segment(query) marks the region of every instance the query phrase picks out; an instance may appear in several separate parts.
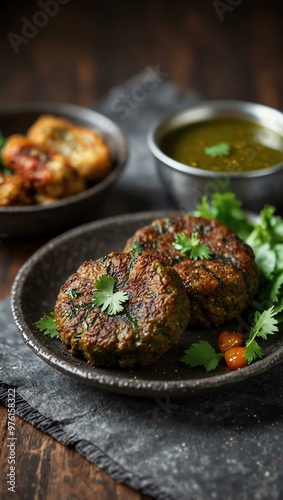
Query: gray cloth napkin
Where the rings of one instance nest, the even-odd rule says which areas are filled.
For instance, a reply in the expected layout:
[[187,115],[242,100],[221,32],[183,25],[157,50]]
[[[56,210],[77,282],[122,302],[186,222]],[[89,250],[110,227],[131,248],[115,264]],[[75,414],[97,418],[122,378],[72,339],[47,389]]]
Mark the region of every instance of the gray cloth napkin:
[[23,342],[13,322],[8,299],[0,302],[0,382],[0,402],[7,404],[9,387],[16,387],[16,413],[26,420],[64,444],[74,446],[78,452],[108,472],[117,480],[125,483],[139,491],[161,500],[198,500],[217,499],[222,500],[283,499],[283,420],[283,369],[282,365],[232,391],[184,400],[143,399],[118,395],[95,389],[77,381],[57,371],[38,358]]
[[[182,400],[134,398],[101,391],[79,382],[57,371],[38,358],[23,342],[14,324],[8,298],[0,304],[0,402],[7,406],[9,387],[16,387],[16,413],[26,420],[64,444],[74,446],[79,453],[111,474],[113,478],[157,499],[164,500],[215,500],[276,499],[283,498],[283,420],[283,365],[279,366],[229,392]],[[168,82],[168,78],[157,69],[147,68],[145,72],[120,87],[115,88],[97,108],[118,123],[127,135],[131,154],[129,164],[114,190],[110,205],[99,213],[108,215],[122,211],[135,211],[139,209],[167,208],[172,206],[160,188],[151,157],[145,145],[145,138],[149,125],[163,115],[193,104],[199,99],[195,94],[184,94]]]

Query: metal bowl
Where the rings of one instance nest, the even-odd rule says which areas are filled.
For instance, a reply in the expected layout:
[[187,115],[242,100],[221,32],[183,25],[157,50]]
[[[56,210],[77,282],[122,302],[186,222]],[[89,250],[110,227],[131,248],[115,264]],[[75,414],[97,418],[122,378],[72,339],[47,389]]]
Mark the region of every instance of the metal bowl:
[[148,145],[155,159],[159,176],[167,191],[181,210],[193,210],[204,194],[209,197],[216,192],[233,191],[242,202],[244,207],[251,210],[258,211],[266,202],[279,207],[283,205],[282,189],[283,181],[283,163],[278,164],[271,167],[259,170],[244,172],[219,172],[200,169],[182,164],[163,153],[159,146],[162,139],[166,133],[181,126],[218,118],[229,118],[233,117],[246,119],[257,123],[283,136],[283,114],[279,111],[263,105],[240,101],[209,101],[195,107],[177,113],[166,118],[161,122],[151,128],[148,134]]
[[102,134],[109,147],[113,162],[113,167],[109,174],[103,179],[79,194],[63,199],[47,205],[39,205],[0,207],[0,237],[36,237],[48,234],[55,234],[92,219],[95,213],[95,208],[105,198],[105,194],[121,174],[127,159],[127,146],[125,137],[119,127],[108,118],[92,110],[75,105],[60,103],[24,103],[4,106],[0,108],[0,130],[5,137],[15,133],[25,134],[27,130],[40,115],[47,113],[66,118],[77,124],[97,131]]

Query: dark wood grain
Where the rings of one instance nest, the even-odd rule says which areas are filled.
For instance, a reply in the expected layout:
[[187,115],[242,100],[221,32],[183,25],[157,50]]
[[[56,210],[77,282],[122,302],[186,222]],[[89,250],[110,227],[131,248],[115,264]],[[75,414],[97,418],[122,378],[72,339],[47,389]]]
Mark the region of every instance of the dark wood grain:
[[[16,418],[15,426],[16,430],[16,491],[13,497],[22,500],[38,499],[55,500],[84,500],[90,498],[97,500],[145,500],[150,498],[133,491],[124,485],[116,483],[110,476],[82,457],[72,448],[61,445],[51,437],[42,433],[19,418]],[[0,406],[1,454],[1,498],[5,498],[6,482],[6,476],[9,468],[8,461],[9,452],[7,446],[7,436],[6,432],[7,424],[7,416],[4,408]]]
[[[157,0],[138,2],[127,0],[119,2],[108,0],[101,2],[71,0],[60,8],[54,17],[49,16],[47,24],[24,44],[19,45],[19,53],[15,53],[8,38],[8,33],[22,34],[23,17],[32,20],[40,9],[38,2],[2,1],[0,5],[0,104],[29,101],[62,101],[90,106],[105,95],[109,89],[149,66],[157,66],[168,73],[168,78],[185,90],[194,89],[208,99],[241,99],[255,101],[283,109],[283,69],[282,60],[283,46],[282,27],[283,3],[275,1],[243,0],[237,7],[224,13],[221,21],[213,1],[185,0],[165,1]],[[123,485],[118,484],[102,471],[71,449],[60,444],[17,417],[17,492],[14,498],[27,499],[85,499],[106,500],[110,499],[139,500],[146,498]],[[2,238],[0,229],[0,298],[8,297],[15,276],[20,267],[33,252],[47,240],[12,241]],[[7,462],[7,411],[2,407],[0,411],[1,481],[0,489],[2,497]]]

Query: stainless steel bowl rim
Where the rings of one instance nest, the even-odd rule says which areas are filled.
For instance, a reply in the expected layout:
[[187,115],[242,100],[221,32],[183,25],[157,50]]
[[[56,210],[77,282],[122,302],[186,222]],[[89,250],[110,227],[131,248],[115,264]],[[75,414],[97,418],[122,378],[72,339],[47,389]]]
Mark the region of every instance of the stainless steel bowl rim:
[[[198,111],[206,111],[214,113],[209,118],[218,116],[217,112],[222,112],[229,116],[249,117],[256,120],[256,116],[258,112],[271,114],[277,119],[282,122],[282,136],[283,134],[283,113],[273,108],[260,104],[246,101],[228,100],[216,100],[214,101],[207,101],[187,109],[173,113],[166,117],[160,122],[153,124],[148,131],[147,142],[149,148],[154,157],[163,163],[162,168],[168,167],[183,173],[198,177],[213,178],[221,178],[227,175],[232,178],[236,178],[243,179],[247,178],[264,177],[267,175],[271,175],[283,169],[283,162],[264,169],[242,172],[213,171],[196,168],[191,166],[185,165],[171,158],[161,151],[157,143],[157,136],[161,129],[168,126],[167,131],[174,129],[176,125],[170,127],[170,123],[179,121],[179,126],[192,123],[196,123],[203,120],[186,119],[188,115],[192,115]],[[267,128],[269,126],[263,125]]]

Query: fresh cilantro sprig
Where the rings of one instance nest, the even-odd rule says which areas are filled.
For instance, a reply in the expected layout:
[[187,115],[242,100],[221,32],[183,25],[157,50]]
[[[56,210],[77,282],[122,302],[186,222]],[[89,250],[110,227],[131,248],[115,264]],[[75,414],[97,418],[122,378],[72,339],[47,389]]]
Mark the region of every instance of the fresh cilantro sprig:
[[212,257],[212,253],[208,246],[204,244],[200,244],[200,240],[196,232],[192,233],[191,237],[189,237],[183,232],[175,235],[175,241],[171,243],[175,249],[187,255],[194,260],[201,259],[208,259]]
[[[101,310],[106,312],[109,315],[114,315],[123,311],[124,308],[122,304],[128,300],[128,293],[121,291],[114,292],[115,279],[111,276],[103,275],[96,281],[95,285],[98,291],[93,294],[92,301],[92,306],[101,306]],[[53,312],[48,315],[46,315],[39,319],[35,324],[36,328],[51,338],[60,338],[57,330],[57,326]],[[76,289],[72,289],[67,293],[73,298],[77,298],[80,294]]]
[[271,304],[283,298],[281,286],[283,283],[283,218],[277,215],[275,207],[268,205],[264,206],[256,220],[251,220],[243,210],[241,201],[231,192],[213,194],[209,203],[207,196],[203,196],[202,200],[197,206],[194,215],[210,219],[217,219],[232,230],[249,245],[252,247],[255,253],[255,259],[261,273],[260,300],[270,301]]
[[1,132],[0,130],[0,153],[1,151],[4,146],[6,142],[6,138],[5,137]]
[[57,325],[53,313],[50,313],[50,315],[46,315],[36,322],[35,325],[38,330],[44,333],[45,336],[49,336],[51,339],[55,338],[59,339],[60,338],[57,330]]
[[266,204],[261,211],[258,218],[254,224],[253,229],[245,241],[254,249],[256,256],[256,260],[259,267],[264,276],[268,279],[272,279],[277,274],[283,272],[283,219],[279,216],[275,215],[275,207]]
[[[210,202],[205,195],[194,211],[194,215],[208,219],[217,219],[236,233],[248,244],[252,247],[255,253],[255,259],[260,271],[260,286],[258,296],[252,305],[255,310],[263,303],[271,306],[262,312],[256,310],[254,317],[254,322],[245,345],[245,357],[248,363],[263,356],[263,352],[256,338],[266,340],[268,335],[272,335],[278,331],[278,324],[283,322],[283,218],[276,214],[276,208],[270,205],[265,205],[256,220],[251,220],[243,210],[241,202],[232,191],[221,194],[217,193],[213,194]],[[209,371],[217,367],[224,354],[217,353],[207,341],[202,341],[187,348],[182,360],[191,366],[202,365]]]
[[180,360],[188,365],[192,367],[198,366],[202,366],[206,369],[207,373],[216,369],[220,361],[224,355],[223,353],[217,353],[208,341],[202,340],[198,342],[191,345],[185,352],[184,356]]
[[[258,301],[267,303],[274,304],[276,313],[280,313],[283,309],[283,218],[275,214],[276,210],[274,206],[265,205],[253,225],[253,229],[245,240],[253,249],[255,253],[255,259],[260,271],[260,286],[258,296]],[[276,316],[279,322],[283,322],[283,316]]]
[[248,243],[254,247],[258,247],[265,243],[269,243],[271,246],[278,243],[283,242],[283,219],[279,216],[275,215],[276,210],[274,206],[269,205],[265,205],[261,211],[258,219],[254,225],[254,228],[248,238]]
[[6,139],[4,135],[3,135],[0,130],[0,172],[8,174],[14,173],[11,170],[6,167],[5,166],[3,162],[2,155],[2,150],[6,142]]
[[223,156],[228,156],[230,153],[231,148],[229,144],[225,142],[221,142],[214,145],[207,147],[204,148],[206,156],[216,157]]
[[206,195],[203,196],[201,202],[197,205],[195,211],[192,213],[196,216],[208,219],[217,219],[232,230],[237,233],[239,237],[245,240],[251,232],[254,226],[242,208],[242,203],[233,192],[226,192],[224,193],[214,193],[209,201]]
[[[257,311],[254,317],[254,323],[250,331],[250,333],[245,345],[245,358],[249,364],[256,359],[263,357],[263,352],[260,346],[256,340],[257,336],[265,340],[266,340],[268,335],[272,335],[278,331],[278,322],[275,317],[276,313],[273,306],[261,313]],[[215,351],[215,350],[208,341],[202,340],[197,343],[192,344],[185,352],[184,356],[180,360],[188,365],[192,367],[198,366],[202,366],[206,369],[207,373],[216,369],[220,361],[224,357],[224,353]]]
[[122,304],[126,302],[129,298],[127,292],[122,291],[118,291],[114,292],[115,281],[113,277],[108,275],[104,274],[95,282],[95,286],[98,291],[94,293],[92,299],[93,305],[101,307],[101,311],[105,311],[108,315],[116,315],[124,310],[124,306]]
[[273,305],[269,308],[261,313],[257,310],[254,317],[254,324],[251,330],[247,341],[246,342],[246,348],[245,357],[248,363],[250,363],[257,358],[263,358],[263,353],[261,348],[257,342],[255,338],[259,337],[266,340],[268,335],[272,335],[278,331],[278,320],[275,318],[276,312]]

